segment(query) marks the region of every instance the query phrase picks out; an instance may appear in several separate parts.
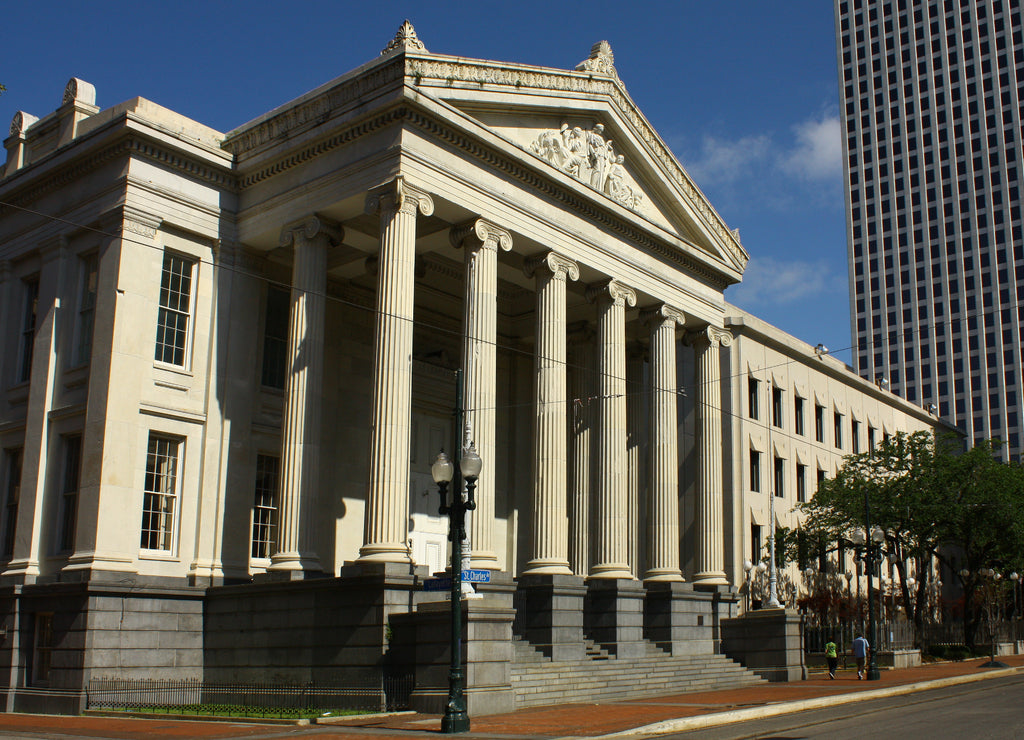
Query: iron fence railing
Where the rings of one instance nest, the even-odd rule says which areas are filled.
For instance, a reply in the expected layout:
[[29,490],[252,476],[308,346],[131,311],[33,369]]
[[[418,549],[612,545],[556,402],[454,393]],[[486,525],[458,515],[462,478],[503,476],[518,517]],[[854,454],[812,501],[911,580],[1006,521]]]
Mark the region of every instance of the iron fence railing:
[[408,709],[414,684],[413,675],[387,677],[361,686],[322,686],[314,683],[298,684],[228,683],[208,682],[198,679],[172,680],[97,678],[90,680],[87,689],[87,708],[93,710],[145,711],[203,715],[214,714],[247,717],[297,717],[337,710],[392,711]]

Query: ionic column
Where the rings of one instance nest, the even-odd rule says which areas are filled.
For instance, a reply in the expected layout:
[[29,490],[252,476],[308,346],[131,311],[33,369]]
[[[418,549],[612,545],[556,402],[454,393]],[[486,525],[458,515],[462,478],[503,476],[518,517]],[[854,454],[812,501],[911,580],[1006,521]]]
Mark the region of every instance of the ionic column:
[[648,527],[649,559],[648,568],[644,576],[644,581],[681,581],[679,538],[677,408],[676,330],[685,320],[683,312],[665,304],[646,316],[650,326],[650,380],[651,398],[649,450],[650,456]]
[[294,245],[288,340],[288,370],[282,430],[281,479],[277,550],[272,556],[269,571],[294,574],[321,571],[322,567],[315,547],[315,523],[320,457],[320,439],[324,350],[326,267],[328,246],[340,243],[343,235],[340,227],[317,216],[311,216],[304,221],[284,227],[279,242],[284,247]]
[[476,509],[470,514],[471,568],[497,569],[498,561],[493,544],[495,493],[495,450],[497,283],[497,250],[511,250],[512,240],[509,232],[482,218],[472,222],[453,227],[449,235],[452,246],[465,248],[465,267],[464,334],[462,365],[465,375],[464,400],[465,418],[470,427],[482,464],[475,495]]
[[719,346],[729,346],[732,342],[732,335],[723,329],[708,326],[705,330],[692,334],[690,340],[697,352],[697,404],[699,460],[696,510],[696,572],[693,579],[695,585],[727,585],[724,567],[723,473],[720,360]]
[[399,176],[392,184],[368,197],[366,207],[368,213],[379,213],[381,228],[381,250],[378,265],[377,316],[374,363],[369,478],[363,545],[360,550],[360,561],[408,562],[409,477],[416,221],[417,211],[427,216],[433,212],[433,202],[427,194],[406,184]]
[[627,387],[627,526],[628,562],[634,577],[642,577],[645,558],[645,540],[643,536],[644,514],[646,503],[642,494],[644,483],[643,429],[643,417],[647,396],[643,391],[643,372],[646,350],[639,342],[631,342],[627,348],[627,365],[626,369]]
[[552,252],[527,261],[525,268],[527,275],[536,277],[537,309],[535,358],[535,390],[533,518],[533,531],[531,557],[524,570],[524,574],[558,574],[571,575],[568,562],[568,528],[566,494],[567,476],[566,315],[566,280],[578,280],[579,272],[577,263]]
[[592,477],[591,434],[594,418],[592,396],[596,395],[593,389],[594,369],[593,332],[585,327],[574,336],[570,333],[571,347],[568,379],[570,406],[568,411],[569,416],[571,472],[569,511],[569,525],[570,529],[569,548],[570,568],[575,575],[586,576],[590,568],[591,484]]
[[588,298],[598,305],[598,342],[598,416],[594,454],[596,458],[596,540],[594,545],[595,559],[590,571],[590,578],[615,579],[631,579],[628,561],[627,526],[626,452],[625,305],[636,306],[636,294],[632,289],[614,280],[588,288]]

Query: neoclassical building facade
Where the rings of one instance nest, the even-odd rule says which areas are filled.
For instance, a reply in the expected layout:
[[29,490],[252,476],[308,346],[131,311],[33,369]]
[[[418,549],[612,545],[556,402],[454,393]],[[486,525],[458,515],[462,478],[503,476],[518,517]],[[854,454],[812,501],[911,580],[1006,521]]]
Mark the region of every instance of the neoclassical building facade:
[[[421,591],[423,578],[446,567],[448,541],[429,467],[437,453],[473,441],[483,461],[469,527],[468,564],[493,573],[482,594],[503,606],[510,633],[555,658],[583,659],[587,639],[623,658],[644,654],[650,641],[674,651],[716,651],[715,619],[736,616],[739,564],[750,550],[748,519],[764,519],[742,480],[747,451],[763,445],[736,425],[747,380],[760,372],[754,347],[793,341],[726,306],[723,291],[741,280],[748,255],[631,100],[603,41],[572,71],[430,54],[407,22],[377,58],[225,135],[139,97],[101,110],[91,84],[72,78],[56,111],[41,118],[19,112],[12,123],[0,187],[1,481],[0,603],[7,636],[0,645],[9,708],[25,705],[20,686],[74,692],[102,676],[334,679],[353,666],[378,669],[395,624],[439,595]],[[880,429],[929,427],[930,417],[830,366],[831,382],[847,395],[871,396]],[[452,428],[456,369],[463,372],[465,429]],[[838,450],[819,458],[796,450],[789,458],[834,470]],[[793,377],[810,404],[818,386]],[[337,635],[359,633],[358,648]]]

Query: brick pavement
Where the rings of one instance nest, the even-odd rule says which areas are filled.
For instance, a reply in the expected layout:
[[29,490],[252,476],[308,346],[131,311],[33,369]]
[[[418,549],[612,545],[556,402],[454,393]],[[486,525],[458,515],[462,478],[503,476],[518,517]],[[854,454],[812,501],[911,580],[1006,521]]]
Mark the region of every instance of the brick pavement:
[[[857,681],[853,670],[840,671],[836,680],[829,680],[826,673],[812,673],[808,681],[766,684],[749,688],[693,693],[590,704],[581,703],[526,709],[511,713],[472,718],[472,736],[531,738],[589,737],[624,732],[660,722],[689,718],[725,719],[730,712],[761,708],[784,713],[791,702],[852,700],[851,695],[868,691],[895,690],[923,682],[970,679],[991,674],[993,669],[980,668],[984,658],[956,663],[941,663],[906,669],[882,671],[880,682]],[[0,737],[56,737],[158,740],[177,738],[246,739],[297,738],[343,738],[347,740],[398,740],[439,734],[440,716],[408,714],[362,719],[325,725],[268,725],[222,722],[96,717],[60,717],[44,715],[0,714]],[[1024,669],[1024,656],[1003,656],[999,659],[1018,671]]]

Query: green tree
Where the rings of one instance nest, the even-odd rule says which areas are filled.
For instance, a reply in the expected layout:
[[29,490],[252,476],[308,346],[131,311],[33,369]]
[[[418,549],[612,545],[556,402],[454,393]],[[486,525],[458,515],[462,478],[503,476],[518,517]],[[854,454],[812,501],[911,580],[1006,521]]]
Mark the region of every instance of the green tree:
[[[965,454],[957,437],[934,437],[928,432],[897,434],[865,453],[848,456],[835,478],[823,482],[810,502],[802,507],[808,515],[806,526],[811,534],[833,541],[849,537],[853,528],[865,526],[865,503],[870,502],[871,522],[886,531],[883,552],[899,573],[904,608],[921,633],[927,604],[931,560],[937,558],[957,571],[956,558],[961,558],[972,575],[962,579],[965,593],[965,628],[969,645],[973,644],[980,613],[976,604],[977,570],[983,567],[1014,567],[1024,551],[1024,472],[1019,465],[1001,463],[995,456],[997,445],[984,442]],[[909,592],[907,584],[910,563],[916,565],[916,595]]]

